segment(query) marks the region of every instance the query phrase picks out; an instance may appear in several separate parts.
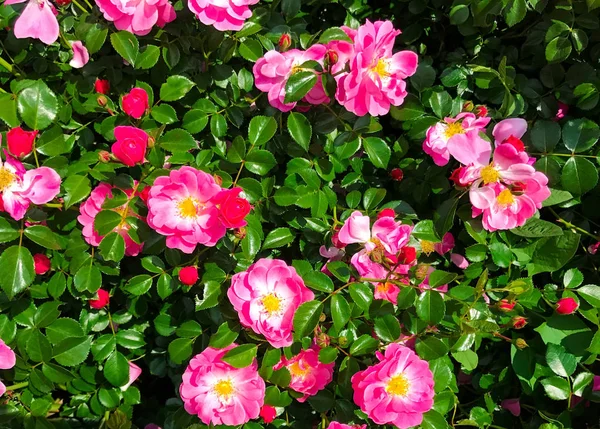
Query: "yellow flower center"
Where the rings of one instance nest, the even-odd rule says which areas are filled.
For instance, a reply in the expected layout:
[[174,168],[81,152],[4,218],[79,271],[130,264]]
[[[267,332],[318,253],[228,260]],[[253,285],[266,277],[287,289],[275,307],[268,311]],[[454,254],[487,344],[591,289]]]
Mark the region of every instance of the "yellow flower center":
[[228,397],[229,396],[234,392],[234,388],[232,382],[228,379],[223,379],[225,380],[220,380],[213,388],[215,392],[218,396]]
[[15,175],[10,171],[4,167],[0,167],[0,192],[3,191],[10,186],[15,179]]
[[389,282],[384,282],[386,283],[379,283],[376,287],[376,291],[382,293],[386,293],[392,288],[393,284]]
[[189,197],[179,202],[178,207],[181,216],[191,218],[197,216],[198,201],[190,197]]
[[263,307],[267,313],[271,314],[279,311],[281,307],[281,301],[278,297],[273,294],[270,294],[263,297],[262,302]]
[[481,176],[485,184],[495,183],[496,182],[500,179],[500,174],[491,164],[481,169]]
[[301,367],[299,361],[296,361],[291,364],[288,368],[289,371],[292,376],[299,377],[303,377],[308,374],[309,370],[310,372],[310,367],[304,368]]
[[515,200],[513,195],[510,190],[506,189],[502,191],[501,191],[499,195],[497,197],[497,201],[499,204],[507,206],[513,204]]
[[423,254],[424,253],[427,255],[431,254],[435,249],[435,245],[433,242],[425,240],[420,240],[420,243]]
[[461,123],[457,121],[449,124],[447,124],[447,127],[444,133],[446,138],[449,139],[455,135],[459,134],[463,134],[465,133],[465,129],[463,128]]
[[388,65],[384,59],[379,59],[377,63],[374,67],[371,68],[371,71],[375,73],[381,77],[387,77],[391,76],[387,69]]
[[407,379],[404,375],[400,374],[393,377],[388,381],[386,388],[386,392],[391,395],[398,396],[406,396],[410,388],[410,384]]

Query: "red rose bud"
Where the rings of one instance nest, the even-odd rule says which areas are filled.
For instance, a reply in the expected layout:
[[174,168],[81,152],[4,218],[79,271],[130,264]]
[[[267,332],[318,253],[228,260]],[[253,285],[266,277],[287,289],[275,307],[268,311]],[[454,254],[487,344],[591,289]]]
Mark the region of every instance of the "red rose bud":
[[476,107],[474,112],[476,116],[480,118],[482,117],[486,117],[488,114],[488,109],[485,107],[487,106],[480,105]]
[[260,410],[259,416],[263,419],[265,423],[270,423],[275,419],[276,415],[276,410],[273,406],[267,405],[263,405]]
[[110,162],[111,158],[112,158],[110,152],[102,150],[98,152],[98,161],[103,163],[107,163]]
[[147,148],[148,136],[146,132],[137,128],[129,126],[119,126],[114,129],[114,134],[117,141],[111,147],[112,152],[116,159],[127,166],[131,167],[144,162]]
[[181,283],[187,286],[193,286],[198,280],[199,276],[197,267],[193,266],[189,266],[181,269],[178,276]]
[[525,146],[523,142],[518,138],[511,135],[511,136],[504,140],[502,144],[509,144],[513,146],[518,152],[521,152],[525,150]]
[[339,241],[339,228],[337,228],[333,231],[331,239],[332,243],[336,248],[340,249],[344,249],[346,246],[347,245]]
[[408,246],[404,246],[401,250],[398,256],[398,262],[401,264],[405,265],[410,264],[416,260],[416,248]]
[[100,288],[97,292],[98,298],[99,299],[89,300],[89,304],[91,308],[97,309],[101,309],[105,307],[109,302],[110,298],[108,291],[101,289]]
[[[109,93],[110,89],[110,82],[107,80],[100,79],[96,79],[94,86],[97,93],[105,95]],[[70,2],[72,0],[62,0]]]
[[335,65],[338,61],[339,57],[337,52],[333,50],[328,50],[326,54],[326,60],[329,66],[331,66]]
[[242,192],[242,188],[237,188],[225,189],[220,192],[213,199],[214,204],[218,207],[220,220],[226,228],[238,228],[246,226],[245,216],[246,218],[251,209],[249,202],[245,199],[238,196]]
[[36,254],[33,256],[34,262],[34,266],[35,272],[37,275],[41,275],[45,274],[50,270],[51,266],[51,262],[49,258],[45,255],[43,254]]
[[519,316],[517,316],[512,319],[512,324],[513,328],[518,329],[522,329],[527,324],[527,320],[525,317]]
[[236,228],[234,231],[234,235],[237,239],[241,240],[245,238],[247,234],[247,231],[245,227],[240,227],[242,228]]
[[499,309],[503,311],[508,312],[513,310],[516,304],[516,302],[509,302],[508,300],[504,299],[497,303]]
[[213,175],[213,176],[217,185],[221,186],[223,182],[223,181],[222,177],[216,174]]
[[138,192],[138,195],[141,200],[145,203],[147,203],[149,195],[150,189],[151,188],[150,186],[146,186],[141,192]]
[[100,107],[104,107],[108,104],[108,100],[104,95],[101,95],[97,96],[97,102]]
[[20,126],[11,130],[6,133],[8,150],[13,155],[20,158],[29,155],[33,149],[33,143],[39,131],[24,131]]
[[394,210],[395,209],[387,208],[383,210],[377,215],[378,220],[379,219],[385,217],[390,217],[395,218],[396,214]]
[[400,181],[402,180],[404,175],[402,170],[399,168],[394,168],[390,173],[391,176],[394,181]]
[[473,102],[471,101],[466,101],[463,105],[462,110],[465,112],[472,112],[474,108],[475,107]]
[[568,298],[563,298],[558,301],[556,307],[556,311],[558,314],[567,315],[572,314],[578,309],[579,305],[575,299],[570,297],[566,297]]
[[60,7],[68,6],[72,1],[73,0],[55,0],[55,4]]
[[292,41],[290,35],[286,33],[282,34],[279,40],[278,44],[280,52],[284,52],[290,48]]
[[146,112],[149,108],[149,98],[147,93],[144,89],[140,88],[133,88],[129,93],[123,96],[122,103],[123,109],[126,114],[136,119],[140,119]]
[[460,182],[460,175],[463,169],[463,167],[458,167],[457,169],[453,170],[449,179],[451,181],[458,187],[462,187],[463,186]]

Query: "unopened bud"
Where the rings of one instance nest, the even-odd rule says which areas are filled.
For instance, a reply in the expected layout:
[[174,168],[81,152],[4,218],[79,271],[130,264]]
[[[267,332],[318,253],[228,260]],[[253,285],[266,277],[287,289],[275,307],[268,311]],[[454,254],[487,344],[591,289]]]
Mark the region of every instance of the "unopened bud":
[[110,162],[111,158],[111,153],[110,153],[107,151],[102,150],[98,152],[98,158],[99,162],[106,163]]
[[282,34],[279,40],[278,44],[280,52],[284,52],[288,50],[290,47],[292,42],[291,39],[290,35],[286,33]]
[[339,57],[337,52],[333,50],[328,50],[325,57],[326,66],[332,66],[338,63]]
[[99,95],[98,97],[97,95],[97,102],[99,106],[104,107],[106,106],[108,102],[107,98],[103,95]]
[[321,313],[319,318],[319,322],[325,322],[326,318],[326,315],[323,313]]
[[520,316],[516,316],[511,321],[513,328],[518,329],[522,329],[527,323],[527,319],[524,317]]
[[234,231],[234,235],[237,239],[241,240],[245,238],[247,233],[247,231],[245,227],[239,227],[241,228],[236,228]]
[[394,181],[402,181],[404,174],[401,168],[395,168],[391,170],[390,175]]
[[486,117],[488,114],[488,110],[486,106],[480,105],[476,107],[474,112],[477,117]]
[[338,344],[343,347],[344,346],[348,344],[348,342],[347,337],[343,336],[342,336],[338,338]]
[[147,144],[148,148],[153,148],[155,145],[155,140],[154,138],[149,136],[148,139],[148,140]]
[[465,112],[472,112],[474,109],[474,103],[471,101],[466,101],[463,105],[463,106],[462,110]]
[[419,280],[423,280],[428,275],[429,269],[429,264],[419,264],[416,269],[415,274],[416,278]]
[[330,338],[327,334],[323,333],[320,333],[320,334],[316,336],[316,342],[319,347],[324,348],[329,346],[330,344]]
[[522,350],[528,347],[529,347],[525,340],[521,338],[517,338],[515,342],[516,347]]
[[223,182],[223,180],[221,176],[214,174],[213,176],[215,181],[217,185],[221,186]]

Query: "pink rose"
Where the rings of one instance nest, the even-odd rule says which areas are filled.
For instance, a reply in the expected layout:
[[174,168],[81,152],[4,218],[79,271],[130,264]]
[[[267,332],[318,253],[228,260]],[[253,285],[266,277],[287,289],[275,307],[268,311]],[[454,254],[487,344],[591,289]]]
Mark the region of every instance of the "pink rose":
[[25,157],[31,153],[33,149],[33,144],[35,139],[38,134],[38,131],[25,131],[20,127],[9,130],[6,135],[8,150],[11,154],[19,158]]
[[117,141],[112,145],[111,149],[114,156],[122,163],[128,166],[134,166],[139,163],[144,163],[148,140],[148,135],[144,130],[129,126],[119,126],[114,129],[114,134]]
[[96,0],[96,3],[106,20],[114,22],[115,27],[119,30],[125,30],[139,36],[147,35],[152,29],[154,25],[162,28],[168,23],[173,21],[176,17],[175,11],[169,0],[132,0],[123,2],[119,0]]
[[49,258],[45,255],[43,254],[36,254],[33,256],[34,262],[34,266],[35,272],[37,275],[41,275],[45,274],[50,270],[51,266],[51,262]]
[[91,308],[97,309],[101,309],[108,305],[110,298],[109,292],[103,289],[98,289],[97,294],[98,298],[96,299],[90,300],[88,301]]
[[247,222],[244,220],[250,211],[251,207],[248,201],[244,198],[238,197],[242,190],[241,188],[233,188],[231,189],[224,189],[214,197],[213,202],[219,208],[219,217],[221,221],[226,228],[240,228],[246,226]]
[[195,284],[198,280],[199,276],[197,267],[193,266],[188,266],[181,269],[178,274],[178,277],[181,283],[187,286],[191,286]]
[[128,115],[136,119],[140,119],[146,112],[149,107],[149,98],[147,93],[144,89],[140,88],[134,88],[122,98],[122,104],[124,112]]
[[575,299],[571,297],[568,297],[559,299],[556,305],[556,312],[559,314],[566,315],[573,314],[578,309],[579,305]]
[[187,2],[189,8],[203,24],[211,26],[220,31],[239,31],[243,26],[245,20],[251,17],[252,13],[248,6],[256,4],[260,0],[191,0]]

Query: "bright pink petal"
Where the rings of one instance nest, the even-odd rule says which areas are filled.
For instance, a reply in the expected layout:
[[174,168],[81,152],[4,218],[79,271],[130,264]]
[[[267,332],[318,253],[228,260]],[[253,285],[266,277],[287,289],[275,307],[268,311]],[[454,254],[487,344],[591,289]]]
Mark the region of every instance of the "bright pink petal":
[[82,43],[81,41],[72,41],[71,45],[73,52],[73,57],[69,64],[74,68],[82,68],[89,60],[89,53],[86,47]]
[[470,165],[483,166],[489,163],[491,152],[491,144],[487,141],[481,138],[478,131],[471,131],[464,134],[458,134],[453,136],[448,142],[448,151],[458,161],[465,165]]
[[494,128],[492,133],[498,145],[502,143],[511,136],[513,136],[520,139],[524,134],[527,130],[527,123],[524,119],[518,118],[510,118],[502,121],[497,124]]

